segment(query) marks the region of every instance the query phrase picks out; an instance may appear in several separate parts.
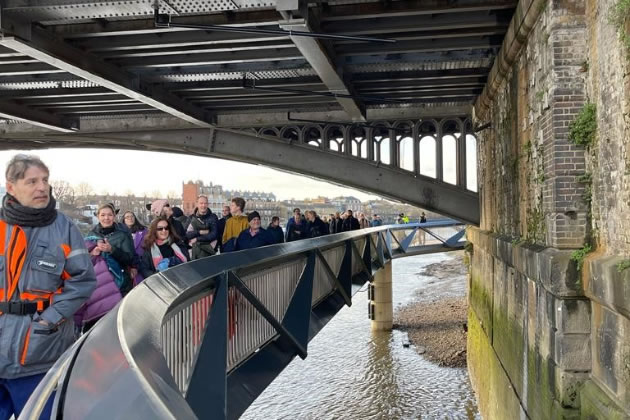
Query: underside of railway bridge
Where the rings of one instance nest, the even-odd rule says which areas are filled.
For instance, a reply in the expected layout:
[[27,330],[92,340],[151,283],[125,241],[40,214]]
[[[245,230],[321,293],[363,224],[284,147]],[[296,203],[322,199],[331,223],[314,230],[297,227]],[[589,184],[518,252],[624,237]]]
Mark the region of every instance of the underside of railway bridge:
[[482,413],[489,418],[627,418],[630,414],[630,217],[630,130],[629,1],[623,0],[495,0],[407,1],[334,0],[326,1],[278,0],[156,1],[0,0],[0,149],[34,149],[56,147],[117,148],[214,156],[278,168],[346,185],[433,210],[473,225],[467,229],[470,257],[468,366]]

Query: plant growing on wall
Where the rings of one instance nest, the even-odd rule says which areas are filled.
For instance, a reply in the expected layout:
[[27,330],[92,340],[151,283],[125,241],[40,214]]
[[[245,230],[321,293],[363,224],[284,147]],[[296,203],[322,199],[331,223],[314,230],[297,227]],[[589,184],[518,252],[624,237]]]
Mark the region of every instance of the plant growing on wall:
[[572,252],[570,259],[575,262],[576,262],[577,270],[581,271],[583,264],[585,258],[586,258],[587,254],[591,252],[592,248],[590,244],[586,244],[580,249],[576,250]]
[[569,127],[569,141],[579,146],[589,146],[594,142],[597,130],[596,109],[596,105],[591,103],[586,103],[583,108]]
[[611,7],[608,18],[610,23],[615,27],[626,53],[626,55],[630,60],[630,34],[628,30],[628,22],[630,15],[630,0],[617,0],[615,4]]

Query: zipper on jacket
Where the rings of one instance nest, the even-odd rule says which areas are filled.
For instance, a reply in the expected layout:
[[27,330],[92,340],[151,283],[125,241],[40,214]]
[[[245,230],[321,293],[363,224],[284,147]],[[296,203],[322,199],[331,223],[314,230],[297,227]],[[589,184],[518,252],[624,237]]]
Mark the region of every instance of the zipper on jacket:
[[20,364],[23,366],[25,365],[26,357],[28,349],[30,339],[30,335],[31,327],[30,324],[27,330],[22,349],[21,354],[20,360]]

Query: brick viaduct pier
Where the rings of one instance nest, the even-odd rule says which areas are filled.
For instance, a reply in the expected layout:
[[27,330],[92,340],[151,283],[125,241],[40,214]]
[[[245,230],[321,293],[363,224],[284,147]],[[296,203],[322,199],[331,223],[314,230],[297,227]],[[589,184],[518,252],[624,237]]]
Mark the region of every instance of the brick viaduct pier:
[[468,352],[469,371],[484,417],[489,418],[627,418],[630,414],[630,255],[630,105],[630,52],[627,48],[629,4],[614,0],[551,0],[531,3],[522,21],[521,31],[531,28],[520,50],[497,67],[505,75],[502,84],[488,85],[474,109],[475,126],[490,122],[492,128],[481,131],[478,138],[481,221],[479,229],[468,229],[470,264],[470,298]]

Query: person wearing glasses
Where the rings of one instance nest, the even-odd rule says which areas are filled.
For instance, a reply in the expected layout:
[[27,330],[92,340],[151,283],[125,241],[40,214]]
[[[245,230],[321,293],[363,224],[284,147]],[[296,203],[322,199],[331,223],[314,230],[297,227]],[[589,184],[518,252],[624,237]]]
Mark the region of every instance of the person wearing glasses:
[[99,222],[85,239],[85,244],[90,254],[93,267],[96,274],[97,284],[96,288],[88,300],[75,315],[75,323],[82,328],[83,333],[88,331],[121,300],[133,288],[133,282],[131,270],[136,262],[133,239],[127,228],[115,222],[116,209],[112,203],[100,205],[97,211],[97,217]]
[[163,215],[153,220],[145,237],[143,245],[144,252],[140,262],[140,274],[145,278],[174,266],[188,261],[189,260],[186,246],[175,231],[173,225],[169,219]]
[[140,222],[132,211],[126,211],[123,215],[122,219],[124,224],[129,230],[133,238],[135,254],[135,260],[133,266],[129,271],[135,285],[139,284],[143,279],[138,270],[139,260],[143,253],[142,243],[147,232],[147,228]]
[[163,199],[158,199],[151,204],[147,204],[146,206],[153,216],[157,217],[164,216],[168,219],[174,230],[178,236],[184,243],[187,251],[188,245],[186,238],[186,230],[181,222],[174,217],[173,210],[167,200]]

